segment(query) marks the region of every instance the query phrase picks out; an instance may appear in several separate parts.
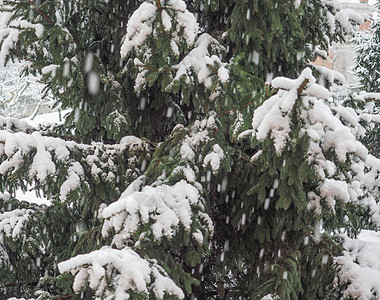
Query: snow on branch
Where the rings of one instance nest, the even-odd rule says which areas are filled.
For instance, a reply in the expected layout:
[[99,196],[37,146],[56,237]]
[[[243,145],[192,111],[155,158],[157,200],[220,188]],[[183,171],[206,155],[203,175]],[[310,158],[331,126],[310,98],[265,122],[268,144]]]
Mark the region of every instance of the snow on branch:
[[[186,128],[182,125],[178,125],[172,132],[172,138],[162,143],[161,149],[156,150],[161,156],[151,162],[155,167],[139,177],[131,183],[121,195],[118,200],[108,205],[102,204],[99,210],[99,218],[103,220],[102,236],[112,238],[111,247],[106,247],[88,254],[78,256],[60,264],[59,268],[61,272],[70,272],[75,275],[74,290],[78,293],[83,287],[88,286],[95,291],[97,297],[102,299],[111,295],[121,299],[128,299],[130,293],[156,297],[162,300],[167,293],[181,299],[185,296],[181,291],[155,261],[147,259],[149,252],[143,258],[138,256],[136,252],[142,255],[147,244],[154,245],[165,251],[174,245],[186,243],[183,250],[196,249],[201,257],[208,245],[208,240],[213,232],[213,223],[207,212],[204,199],[202,195],[202,185],[196,180],[199,175],[199,171],[194,160],[203,161],[202,156],[195,155],[201,150],[203,143],[215,143],[210,134],[216,127],[214,116],[206,119],[195,121],[193,126]],[[172,149],[171,159],[180,161],[175,168],[166,169],[153,164],[161,162],[168,149]],[[120,144],[120,148],[143,147],[145,143],[134,137],[124,137]],[[147,181],[151,178],[157,178],[152,184],[148,185]],[[133,282],[133,278],[137,278],[138,282]],[[217,146],[212,149],[218,151]],[[172,148],[170,142],[174,143]]]
[[[182,142],[180,149],[180,153],[182,158],[190,161],[194,160],[195,156],[195,152],[197,148],[201,143],[209,140],[210,138],[209,134],[209,130],[215,128],[215,119],[212,115],[208,118],[201,121],[197,120],[194,124],[191,129]],[[174,132],[178,127],[173,130]]]
[[[340,162],[345,162],[347,159],[347,154],[353,153],[365,161],[368,152],[366,148],[357,140],[348,127],[344,126],[338,118],[333,115],[329,107],[321,101],[312,101],[314,105],[308,116],[311,122],[307,129],[309,136],[313,134],[313,147],[317,142],[319,146],[322,146],[322,151],[327,151],[330,149],[334,151],[337,158]],[[313,153],[318,156],[319,150],[315,149],[309,153]],[[321,129],[319,124],[323,124]]]
[[[120,250],[109,247],[104,247],[88,254],[79,255],[67,261],[58,264],[59,272],[64,273],[71,272],[75,277],[73,285],[74,292],[80,292],[83,286],[88,283],[89,287],[95,291],[96,299],[110,299],[109,297],[116,299],[130,299],[130,292],[138,293],[147,297],[152,293],[158,299],[164,299],[164,295],[172,295],[179,299],[184,299],[184,294],[180,288],[170,279],[165,271],[153,260],[147,260],[139,256],[135,251],[128,247],[124,249]],[[111,281],[113,286],[108,285]]]
[[[194,15],[186,9],[186,4],[181,0],[170,0],[163,2],[152,0],[143,3],[133,14],[129,20],[127,26],[127,32],[120,51],[122,58],[133,57],[133,64],[137,68],[138,72],[135,79],[135,90],[139,91],[146,85],[148,80],[152,82],[153,78],[157,78],[159,74],[164,73],[170,76],[173,70],[172,66],[178,62],[180,55],[187,52],[189,48],[193,47],[198,31],[198,25]],[[161,58],[165,55],[165,61]],[[165,43],[161,44],[164,39]]]
[[125,58],[132,49],[138,50],[148,37],[148,36],[152,34],[153,28],[152,24],[153,24],[154,19],[151,17],[154,16],[157,10],[157,6],[152,3],[144,2],[133,14],[129,20],[127,27],[127,31],[124,42],[121,47],[121,56]]
[[[122,58],[132,57],[134,65],[138,70],[135,80],[135,90],[140,91],[147,83],[151,84],[161,74],[169,77],[169,84],[165,87],[168,92],[178,91],[181,84],[187,86],[191,83],[204,85],[208,89],[212,91],[210,98],[214,99],[218,94],[218,83],[225,84],[229,78],[229,71],[227,65],[220,60],[218,54],[225,50],[218,42],[208,34],[204,33],[197,38],[198,32],[198,26],[195,16],[188,11],[185,4],[182,0],[170,0],[163,2],[153,0],[144,2],[133,14],[128,23],[126,36],[121,48],[121,54]],[[166,55],[164,62],[160,56]],[[162,39],[168,44],[162,45]]]
[[[373,93],[362,92],[358,93],[353,93],[348,97],[341,99],[337,97],[330,98],[328,104],[331,110],[337,118],[339,118],[344,125],[350,128],[353,135],[359,139],[364,138],[368,130],[372,130],[376,124],[380,124],[380,116],[378,113],[376,114],[374,101],[380,98],[380,93]],[[354,102],[356,105],[351,108],[347,102]]]
[[344,241],[343,245],[345,249],[342,256],[337,257],[334,259],[338,272],[335,284],[346,286],[343,293],[343,298],[350,298],[362,300],[369,299],[376,299],[380,294],[380,244],[375,242],[364,241],[356,239],[351,239],[343,235]]
[[[116,233],[113,239],[113,243],[119,248],[124,247],[127,240],[143,225],[149,227],[155,240],[160,240],[163,236],[170,239],[174,237],[177,229],[181,225],[188,232],[193,230],[191,226],[195,218],[198,223],[205,223],[209,224],[209,220],[204,220],[204,215],[194,215],[195,207],[203,211],[204,209],[199,192],[195,187],[184,180],[182,180],[171,186],[163,184],[156,187],[150,186],[145,186],[141,192],[128,188],[121,196],[118,200],[102,210],[101,217],[105,219],[102,231],[103,236],[107,236],[112,228]],[[213,230],[208,225],[204,225],[209,232]],[[199,230],[193,232],[201,233]],[[138,187],[134,184],[134,188]]]
[[20,33],[24,29],[33,29],[37,38],[41,38],[44,31],[44,26],[41,24],[33,24],[28,21],[18,18],[11,21],[12,12],[5,12],[2,17],[2,21],[0,25],[0,41],[1,45],[0,54],[0,64],[5,65],[10,51],[11,50],[16,47],[17,41],[18,43]]
[[346,9],[342,9],[339,1],[335,0],[331,1],[332,0],[323,0],[324,5],[331,9],[326,9],[327,13],[326,18],[327,16],[327,24],[329,29],[332,34],[342,31],[342,33],[347,34],[354,35],[358,29],[357,26],[363,23],[365,19],[367,19],[370,17],[367,15],[363,15],[352,10],[348,8]]
[[363,206],[367,207],[371,213],[371,217],[373,222],[380,228],[380,207],[379,203],[380,195],[380,188],[379,184],[380,180],[380,159],[377,158],[369,154],[365,163],[365,169],[364,171],[360,164],[356,166],[357,176],[356,174],[356,179],[362,181],[365,188],[368,192],[362,200]]
[[312,74],[311,70],[307,67],[302,73],[299,78],[294,80],[282,77],[275,78],[272,82],[272,87],[280,89],[278,93],[263,103],[264,104],[255,110],[252,124],[254,131],[254,136],[260,141],[266,139],[268,135],[273,139],[275,148],[277,153],[281,153],[289,139],[291,116],[300,92],[315,97],[326,99],[329,97],[329,92],[324,88],[316,84],[316,81]]
[[70,155],[70,150],[74,148],[75,142],[69,142],[56,138],[41,136],[39,132],[33,132],[32,134],[28,134],[21,132],[13,133],[2,130],[0,133],[0,157],[2,157],[0,167],[0,174],[4,175],[10,173],[17,171],[24,163],[26,156],[31,155],[35,151],[34,157],[29,169],[29,178],[35,178],[42,183],[45,183],[47,176],[52,175],[56,172],[56,166],[52,159],[52,154],[56,157],[57,161],[65,162]]
[[294,3],[294,5],[297,9],[301,4],[301,0],[295,0]]
[[346,80],[345,76],[341,73],[337,71],[333,70],[323,66],[313,66],[321,75],[323,79],[327,81],[330,84],[338,83],[339,84],[343,84],[347,81]]
[[[215,78],[223,84],[227,82],[229,78],[229,71],[227,67],[227,63],[223,63],[217,55],[211,55],[212,52],[218,53],[223,51],[224,49],[219,43],[219,42],[208,34],[206,33],[200,35],[195,44],[193,49],[176,65],[172,66],[176,71],[173,83],[182,79],[186,84],[195,83],[199,83],[204,85],[207,89],[211,89],[214,84]],[[211,95],[212,99],[216,97],[217,93]],[[194,78],[196,78],[197,82],[194,82]],[[170,85],[167,89],[171,89]]]
[[[222,149],[220,141],[215,140],[213,132],[217,130],[217,126],[213,115],[205,119],[195,121],[193,126],[185,129],[180,126],[176,127],[173,132],[180,131],[180,128],[186,132],[179,146],[179,154],[184,165],[176,167],[173,171],[174,173],[178,172],[182,172],[187,181],[193,184],[199,188],[200,184],[196,182],[196,173],[199,173],[199,165],[202,165],[204,169],[210,168],[212,173],[215,175],[219,172],[224,161],[228,165],[228,159],[225,150]],[[211,148],[210,150],[200,155],[195,154],[207,144],[206,148]]]
[[[120,175],[116,166],[117,157],[127,152],[133,153],[139,149],[149,153],[149,145],[134,137],[124,137],[119,144],[113,145],[107,145],[95,143],[91,145],[79,144],[72,141],[68,141],[58,138],[42,136],[37,130],[30,134],[19,132],[14,133],[6,130],[0,130],[0,174],[6,177],[11,177],[22,169],[22,177],[29,184],[36,182],[40,185],[51,185],[57,184],[60,191],[59,197],[61,201],[65,201],[73,191],[82,188],[90,177],[97,180],[114,181],[117,175]],[[134,166],[137,162],[135,157],[128,162]],[[103,161],[104,154],[108,160]]]
[[0,116],[0,130],[6,130],[10,132],[17,132],[32,133],[30,132],[37,130],[27,122],[22,120],[16,119],[18,118],[6,117]]
[[[348,9],[343,9],[338,12],[335,16],[335,19],[345,31],[345,32],[353,34],[356,33],[357,29],[355,26],[361,24],[365,21],[365,17],[351,9],[347,8]],[[370,16],[366,16],[367,19]]]
[[29,217],[32,212],[32,210],[28,209],[16,209],[11,211],[2,213],[0,215],[0,232],[4,232],[4,234],[8,237],[17,238],[21,231],[23,227],[29,218]]
[[214,174],[219,170],[221,163],[221,161],[224,157],[224,153],[222,148],[217,144],[216,143],[213,147],[213,151],[205,156],[203,163],[204,168],[205,167],[208,165],[210,165],[212,170],[214,173]]
[[[371,93],[362,92],[353,94],[343,99],[336,97],[330,98],[327,104],[336,118],[350,130],[352,135],[359,139],[366,137],[367,133],[380,123],[380,117],[375,107],[374,101],[380,98],[380,93]],[[352,200],[361,196],[361,202],[363,206],[368,208],[372,215],[372,219],[375,224],[380,225],[380,206],[378,202],[380,195],[380,189],[379,185],[380,179],[380,160],[369,154],[363,159],[356,158],[354,162],[351,164],[352,176],[350,179],[350,196]]]
[[194,15],[189,12],[186,8],[186,4],[181,0],[167,0],[164,5],[161,5],[160,1],[154,0],[143,2],[140,6],[133,14],[129,20],[127,26],[127,31],[124,42],[121,47],[121,56],[126,57],[132,49],[138,52],[146,50],[147,45],[142,47],[149,37],[151,35],[157,35],[158,31],[154,30],[154,23],[160,20],[166,32],[171,34],[171,47],[174,53],[179,55],[178,44],[180,43],[184,43],[189,46],[192,46],[198,32],[198,25]]
[[312,52],[313,52],[317,55],[324,59],[328,59],[328,53],[327,51],[322,49],[317,45],[313,45],[309,43],[307,44],[306,45],[307,49],[308,49]]
[[[275,148],[277,153],[281,153],[289,139],[289,134],[291,130],[291,118],[293,113],[297,113],[299,118],[304,122],[304,128],[301,134],[307,134],[310,138],[310,142],[309,154],[316,159],[322,152],[330,149],[334,151],[337,158],[340,162],[345,162],[348,153],[354,153],[364,160],[367,154],[367,150],[360,142],[356,141],[355,137],[351,132],[331,111],[329,107],[325,102],[329,97],[329,91],[318,85],[309,68],[307,68],[302,73],[298,79],[294,80],[286,78],[275,78],[272,82],[272,87],[280,89],[278,93],[266,101],[262,106],[255,110],[252,124],[255,131],[254,135],[261,142],[269,136],[273,139]],[[298,113],[294,110],[296,107],[296,101],[302,99],[304,111]],[[323,172],[317,172],[324,178]]]
[[[341,106],[337,107],[334,101],[329,101],[329,92],[323,87],[318,85],[309,68],[302,72],[299,78],[294,80],[286,78],[275,78],[272,82],[273,87],[280,89],[277,94],[265,101],[260,107],[255,110],[252,123],[253,127],[253,135],[260,143],[270,137],[277,154],[281,155],[284,149],[288,149],[292,139],[300,138],[306,135],[309,142],[307,153],[309,165],[313,166],[315,173],[322,181],[316,191],[309,192],[309,207],[319,214],[322,210],[321,202],[322,198],[329,208],[334,210],[336,198],[345,203],[361,201],[363,205],[369,207],[374,217],[378,219],[379,206],[376,200],[378,193],[376,181],[379,177],[378,165],[380,160],[368,155],[368,150],[359,142],[350,127],[341,122],[341,116],[352,124],[358,124],[363,116],[353,110],[345,109]],[[339,166],[343,164],[347,165],[352,174],[348,175]],[[296,131],[299,137],[293,136]],[[295,131],[300,126],[300,130]]]

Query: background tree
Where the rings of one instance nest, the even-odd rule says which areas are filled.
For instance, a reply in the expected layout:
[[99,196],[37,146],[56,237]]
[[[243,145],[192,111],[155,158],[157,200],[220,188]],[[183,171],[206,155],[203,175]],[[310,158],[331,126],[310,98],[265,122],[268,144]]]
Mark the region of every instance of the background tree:
[[[357,54],[355,59],[357,64],[355,68],[355,73],[359,78],[362,85],[365,90],[369,91],[378,92],[380,89],[380,75],[378,72],[380,66],[379,57],[380,33],[380,24],[378,19],[376,16],[371,20],[371,25],[369,31],[364,31],[357,34],[356,41],[356,50]],[[377,8],[380,4],[377,0]]]
[[33,76],[21,76],[22,68],[22,64],[14,64],[10,63],[6,66],[0,68],[1,75],[0,79],[1,83],[0,96],[0,114],[5,116],[21,118],[29,117],[33,118],[38,114],[51,112],[50,106],[54,103],[49,95],[48,96],[41,98],[40,94],[44,87],[44,85],[38,83],[38,78]]
[[[335,273],[331,261],[342,249],[338,233],[343,227],[352,237],[364,225],[377,219],[379,164],[356,139],[375,121],[372,110],[363,103],[354,111],[338,102],[330,100],[328,91],[317,84],[311,70],[303,67],[345,33],[354,29],[346,16],[330,1],[192,1],[173,0],[121,1],[27,1],[4,2],[7,18],[0,32],[1,42],[0,58],[5,62],[9,57],[28,59],[28,72],[43,73],[46,85],[62,107],[72,109],[62,126],[34,128],[19,120],[2,118],[0,135],[1,229],[4,233],[2,237],[1,283],[3,296],[118,299],[137,298],[237,298],[261,299],[266,296],[283,299],[327,297]],[[21,202],[13,198],[16,189],[34,189],[52,201],[50,206],[39,206]],[[263,85],[277,75],[298,77],[293,80],[282,77]],[[367,95],[360,100],[368,102],[377,95]],[[361,112],[366,112],[366,119],[360,120]],[[362,125],[359,132],[353,120]],[[307,26],[311,19],[316,27]],[[320,28],[327,30],[321,36]]]
[[[357,75],[364,90],[368,91],[379,92],[380,90],[380,76],[379,72],[380,66],[380,59],[379,55],[380,47],[380,23],[378,17],[375,16],[371,24],[371,28],[367,31],[359,33],[356,38],[356,56],[355,60],[357,65],[354,70],[356,75]],[[380,132],[378,126],[365,137],[364,142],[368,147],[372,153],[378,157],[380,153]],[[380,7],[380,2],[377,2],[377,7]],[[377,101],[377,109],[379,109],[379,105]]]

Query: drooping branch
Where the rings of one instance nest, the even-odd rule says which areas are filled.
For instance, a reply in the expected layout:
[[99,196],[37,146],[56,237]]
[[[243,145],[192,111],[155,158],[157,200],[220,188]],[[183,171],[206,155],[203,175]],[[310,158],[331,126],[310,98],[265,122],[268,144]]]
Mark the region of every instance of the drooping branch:
[[[0,130],[0,174],[4,176],[6,186],[12,190],[18,187],[20,183],[16,178],[21,179],[25,185],[30,185],[50,190],[59,190],[59,200],[65,201],[70,197],[71,193],[79,189],[91,182],[103,181],[115,184],[115,179],[125,176],[123,170],[127,168],[134,172],[141,169],[142,162],[150,159],[152,149],[150,145],[135,137],[130,136],[122,139],[120,144],[110,145],[93,144],[89,145],[70,142],[57,138],[42,136],[37,130],[30,134],[22,132],[14,133],[7,130]],[[118,168],[118,160],[127,158],[127,164],[122,168]],[[101,157],[108,157],[106,161],[102,161]],[[133,158],[136,154],[140,159]]]

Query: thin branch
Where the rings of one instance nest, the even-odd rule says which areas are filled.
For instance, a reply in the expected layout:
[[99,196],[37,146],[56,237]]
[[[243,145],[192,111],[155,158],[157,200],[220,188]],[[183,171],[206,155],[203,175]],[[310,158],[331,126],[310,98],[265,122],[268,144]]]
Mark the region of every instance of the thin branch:
[[207,64],[207,68],[208,66],[212,71],[213,69],[214,73],[218,74],[216,73],[219,73],[214,69],[216,68],[214,68],[209,64]]
[[162,8],[160,1],[161,0],[156,0],[158,8],[161,10]]
[[247,103],[240,105],[240,107],[238,108],[228,110],[224,112],[220,113],[217,115],[215,116],[217,117],[222,116],[222,115],[230,113],[230,112],[238,110],[239,108],[243,108],[248,106],[252,104],[258,100],[255,99]]
[[158,69],[155,69],[155,68],[144,65],[136,65],[137,67],[144,68],[155,71]]
[[298,97],[300,97],[302,93],[306,87],[306,86],[309,82],[309,79],[305,79],[299,88],[298,87],[297,93]]
[[42,16],[47,20],[48,20],[51,25],[54,25],[55,23],[40,9],[33,1],[29,0],[28,1]]
[[[47,15],[47,14],[42,11],[33,1],[29,0],[28,1],[39,13],[40,14],[52,25],[56,25],[55,24]],[[69,31],[67,28],[66,28],[68,32],[69,32],[71,37],[73,41],[79,48],[83,50],[83,47],[81,45],[73,36]]]
[[73,295],[64,295],[62,296],[58,296],[57,298],[53,298],[56,300],[62,300],[71,299]]
[[177,69],[173,68],[169,68],[167,69],[162,70],[165,72],[171,71],[175,71]]

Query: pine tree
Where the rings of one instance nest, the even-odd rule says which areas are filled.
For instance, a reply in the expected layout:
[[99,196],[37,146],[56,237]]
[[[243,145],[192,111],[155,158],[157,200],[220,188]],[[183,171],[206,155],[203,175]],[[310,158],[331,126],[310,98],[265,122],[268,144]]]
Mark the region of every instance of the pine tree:
[[[23,59],[28,61],[26,72],[42,74],[46,87],[61,107],[71,109],[63,125],[33,127],[21,120],[0,117],[0,162],[1,297],[113,299],[307,299],[339,297],[345,287],[345,280],[330,291],[336,275],[333,259],[342,253],[341,230],[353,237],[364,227],[379,226],[379,163],[358,140],[377,119],[370,103],[377,94],[352,95],[354,106],[331,98],[328,90],[316,83],[315,74],[306,66],[333,41],[339,41],[353,26],[331,1],[222,1],[147,0],[143,1],[26,1],[2,2],[6,15],[0,33],[0,60]],[[34,190],[51,201],[49,206],[26,203],[14,198],[15,190]]]

